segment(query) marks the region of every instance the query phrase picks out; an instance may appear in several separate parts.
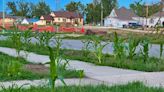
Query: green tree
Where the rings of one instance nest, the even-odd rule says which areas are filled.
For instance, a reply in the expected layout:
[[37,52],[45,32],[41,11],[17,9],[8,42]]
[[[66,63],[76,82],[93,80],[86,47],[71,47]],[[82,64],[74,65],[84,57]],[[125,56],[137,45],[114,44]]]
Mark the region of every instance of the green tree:
[[14,2],[8,2],[7,5],[8,7],[11,11],[11,13],[9,14],[13,15],[17,15],[18,9],[17,11],[16,3]]
[[[145,3],[146,2],[142,2],[144,1],[142,0],[135,2],[132,4],[130,4],[130,9],[132,9],[138,16],[142,17],[146,17],[146,7],[147,7]],[[148,16],[150,16],[157,12],[161,10],[160,4],[153,4],[153,3],[148,6],[149,9]]]
[[49,14],[51,10],[49,4],[48,6],[44,0],[39,1],[37,4],[33,4],[32,2],[27,2],[23,0],[17,0],[19,1],[14,1],[10,2],[10,0],[7,4],[8,8],[12,11],[9,13],[15,16],[19,16],[30,17],[36,16],[34,17],[40,17],[41,15],[45,15]]
[[[113,8],[117,7],[117,0],[103,0],[99,1],[101,0],[97,1],[99,0],[94,0],[94,2],[90,4],[87,4],[86,9],[86,19],[87,23],[91,23],[96,24],[100,22],[101,20],[101,11],[103,8],[103,18],[104,18],[109,15]],[[102,4],[102,8],[101,6]]]
[[86,10],[85,12],[86,9],[85,4],[84,6],[81,2],[77,2],[71,1],[70,3],[66,5],[66,10],[69,11],[73,12],[77,12],[83,15],[84,17]]
[[109,15],[112,10],[112,9],[117,7],[117,0],[101,0],[102,5],[104,13],[103,17],[105,18],[105,17]]
[[33,16],[40,17],[40,16],[49,14],[51,10],[49,5],[47,5],[45,1],[40,1],[39,3],[35,5],[31,3],[32,14],[31,15]]

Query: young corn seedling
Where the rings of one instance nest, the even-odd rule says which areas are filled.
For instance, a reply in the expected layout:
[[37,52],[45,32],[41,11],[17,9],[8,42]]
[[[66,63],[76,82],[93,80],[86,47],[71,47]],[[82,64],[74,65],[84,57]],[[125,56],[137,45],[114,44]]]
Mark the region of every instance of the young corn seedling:
[[93,43],[89,40],[84,40],[83,42],[82,40],[83,46],[82,50],[83,52],[83,56],[87,58],[89,54],[89,50],[91,49],[91,43]]
[[12,41],[13,45],[16,50],[18,56],[18,58],[22,47],[21,34],[20,35],[19,30],[16,26],[12,26],[14,27],[14,30],[8,40]]
[[136,54],[135,52],[138,45],[139,45],[140,41],[140,39],[137,39],[131,36],[128,41],[128,57],[132,60]]
[[143,48],[141,50],[144,62],[146,62],[148,60],[149,56],[149,41],[146,39],[145,39],[141,41],[141,45]]
[[[59,74],[61,74],[59,66],[61,65],[62,59],[63,61],[61,50],[62,52],[61,47],[62,40],[58,38],[60,38],[61,37],[56,37],[55,40],[55,47],[49,45],[49,44],[51,40],[55,35],[51,34],[53,33],[47,32],[43,32],[45,33],[40,33],[39,36],[36,36],[40,38],[38,39],[43,41],[40,41],[40,45],[43,46],[47,47],[49,51],[50,65],[50,80],[51,88],[51,92],[55,92],[55,83],[57,79],[59,79],[66,85],[64,81],[62,76]],[[66,67],[66,63],[68,62],[64,63],[63,67]],[[66,68],[61,68],[64,69]]]
[[22,33],[21,34],[21,38],[23,39],[22,42],[22,48],[25,52],[27,58],[27,52],[25,51],[28,51],[30,49],[29,44],[31,44],[31,37],[34,37],[33,32],[32,34],[31,28],[27,30]]
[[103,63],[103,56],[104,58],[103,54],[103,50],[106,45],[108,45],[108,43],[103,43],[105,44],[102,43],[100,37],[91,37],[93,49],[95,51],[93,52],[95,56],[98,60],[98,63],[101,64]]
[[124,58],[126,55],[125,48],[125,44],[123,39],[119,38],[117,33],[115,31],[114,36],[114,40],[113,44],[115,44],[113,46],[114,50],[114,54],[115,58],[120,59]]

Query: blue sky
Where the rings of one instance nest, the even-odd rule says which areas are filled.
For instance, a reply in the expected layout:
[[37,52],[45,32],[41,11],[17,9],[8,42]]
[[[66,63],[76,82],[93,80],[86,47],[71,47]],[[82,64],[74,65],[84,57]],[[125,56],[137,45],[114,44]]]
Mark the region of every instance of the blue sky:
[[[71,1],[80,1],[84,4],[86,4],[92,2],[92,0],[60,0],[60,6],[59,4],[60,8],[64,8],[66,4],[67,4]],[[125,7],[129,8],[129,4],[130,4],[136,1],[140,1],[138,0],[118,0],[119,7],[125,6]],[[56,8],[56,6],[55,1],[57,0],[44,0],[48,3],[46,4],[49,4],[52,10],[55,10]],[[159,0],[143,0],[146,1],[149,3],[161,1]],[[27,1],[33,1],[31,2],[36,3],[41,0],[24,0]],[[2,0],[0,0],[0,11],[2,11]],[[15,0],[5,0],[6,2],[11,1],[17,1]]]

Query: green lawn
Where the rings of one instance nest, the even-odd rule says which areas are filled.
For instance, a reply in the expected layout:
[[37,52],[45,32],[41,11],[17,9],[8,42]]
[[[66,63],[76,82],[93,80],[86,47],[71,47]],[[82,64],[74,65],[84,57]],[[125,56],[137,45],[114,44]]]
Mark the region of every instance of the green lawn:
[[[130,83],[126,85],[119,85],[110,87],[104,86],[106,85],[92,86],[79,86],[63,87],[58,87],[56,88],[56,92],[164,92],[164,89],[163,88],[159,88],[147,87],[141,83],[137,82],[133,83]],[[32,87],[28,89],[21,89],[15,88],[17,89],[12,90],[12,92],[51,92],[50,88],[48,87]],[[9,90],[5,90],[1,91],[0,92],[11,92],[11,90],[7,89]]]
[[[0,67],[0,81],[18,80],[22,80],[26,79],[31,80],[45,78],[49,78],[49,73],[43,73],[41,72],[39,73],[27,70],[28,69],[24,67],[25,65],[30,64],[32,63],[29,63],[25,60],[21,58],[15,58],[2,53],[0,53],[0,64],[1,62]],[[62,66],[59,72],[63,77],[68,78],[73,78],[80,77],[80,71],[70,70],[68,70],[62,69]],[[34,64],[33,64],[31,65],[36,65]]]
[[[127,32],[121,31],[122,32],[116,31],[118,33],[119,37],[123,38],[125,41],[126,43],[127,38],[128,40],[130,36],[134,37],[135,38],[141,38],[142,39],[146,38],[151,41],[149,42],[155,44],[159,44],[163,43],[164,45],[164,41],[163,38],[164,40],[164,35],[156,34],[152,34],[138,33]],[[63,39],[67,39],[82,40],[87,40],[94,36],[95,35],[84,35],[82,36],[76,37],[72,37],[68,36],[63,38]],[[113,42],[113,38],[114,30],[113,33],[108,33],[107,35],[101,36],[100,35],[101,40],[105,41],[109,41]]]

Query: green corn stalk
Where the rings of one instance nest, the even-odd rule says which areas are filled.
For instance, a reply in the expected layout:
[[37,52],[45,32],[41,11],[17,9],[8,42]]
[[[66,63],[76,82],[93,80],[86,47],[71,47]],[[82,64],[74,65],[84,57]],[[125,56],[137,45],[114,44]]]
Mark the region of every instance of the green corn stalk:
[[140,39],[137,39],[133,37],[130,37],[128,43],[128,55],[130,56],[128,56],[132,61],[133,57],[137,54],[135,52],[138,45],[139,45],[140,41]]
[[93,53],[98,60],[98,63],[101,64],[102,64],[103,60],[102,61],[103,57],[103,50],[106,45],[108,45],[108,43],[104,44],[101,43],[101,39],[98,37],[92,37],[91,36],[92,44],[94,51]]
[[115,44],[113,46],[114,50],[114,54],[115,58],[119,59],[123,59],[121,58],[125,57],[126,53],[125,51],[125,47],[124,40],[118,37],[118,35],[115,31],[114,36],[114,40],[113,44]]
[[26,54],[26,58],[27,56],[26,50],[27,52],[29,48],[30,49],[28,45],[32,43],[30,41],[32,40],[30,38],[34,36],[31,29],[29,29],[25,31],[26,32],[21,33],[21,37],[23,38],[22,44],[22,48],[25,52]]
[[[61,43],[62,41],[59,36],[58,38],[54,36],[57,36],[52,34],[53,33],[48,32],[44,32],[44,33],[37,34],[40,35],[35,37],[39,37],[41,47],[42,46],[43,46],[47,47],[49,51],[50,65],[50,80],[51,88],[51,92],[55,92],[55,81],[58,79],[60,79],[62,83],[66,85],[64,81],[62,76],[60,76],[60,72],[58,71],[60,71],[59,66],[60,66],[60,62],[63,60],[62,57],[61,50],[62,52],[61,47]],[[55,47],[53,47],[49,46],[49,44],[50,40],[54,37],[55,37]],[[66,64],[64,64],[62,69],[64,70],[66,66]]]
[[19,58],[19,54],[21,50],[22,46],[21,37],[21,33],[20,35],[19,30],[15,25],[13,26],[14,30],[8,40],[12,41],[14,48],[16,48],[16,51]]
[[141,50],[144,62],[146,62],[148,60],[149,56],[149,41],[147,39],[143,39],[145,40],[142,40],[141,45],[143,48],[143,50]]
[[83,45],[82,52],[83,50],[83,55],[84,57],[88,57],[89,53],[89,49],[91,48],[90,45],[92,42],[89,40],[86,40],[82,41]]

